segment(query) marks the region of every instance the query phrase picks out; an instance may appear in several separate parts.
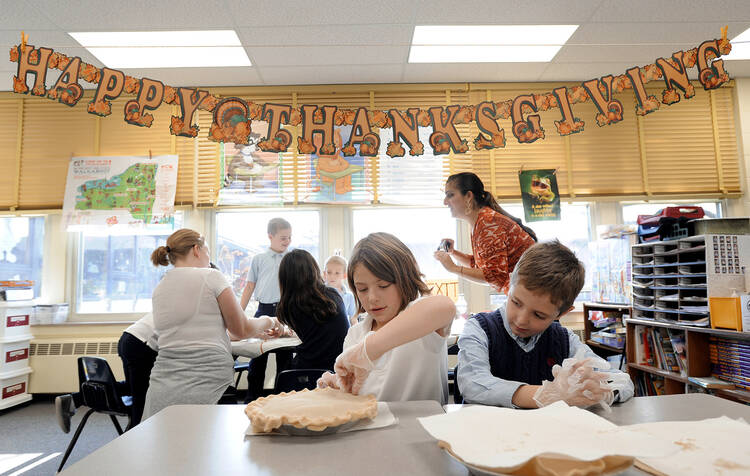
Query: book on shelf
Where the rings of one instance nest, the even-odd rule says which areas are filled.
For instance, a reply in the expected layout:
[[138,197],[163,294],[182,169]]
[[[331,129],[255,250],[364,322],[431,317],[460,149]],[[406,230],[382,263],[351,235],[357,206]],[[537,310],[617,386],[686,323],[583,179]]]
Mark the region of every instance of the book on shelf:
[[663,358],[663,368],[672,372],[680,373],[680,367],[677,361],[678,359],[675,354],[667,328],[655,328],[654,330],[657,335],[658,333],[659,342],[661,349],[661,354]]
[[731,382],[717,378],[712,376],[706,377],[688,377],[688,381],[703,388],[710,389],[730,389],[735,388],[735,385]]
[[657,396],[665,394],[664,385],[665,385],[665,381],[663,377],[646,373],[641,373],[635,380],[634,384],[636,396]]
[[676,358],[680,373],[683,377],[687,375],[687,359],[685,343],[685,335],[683,331],[671,329],[667,329],[672,348]]

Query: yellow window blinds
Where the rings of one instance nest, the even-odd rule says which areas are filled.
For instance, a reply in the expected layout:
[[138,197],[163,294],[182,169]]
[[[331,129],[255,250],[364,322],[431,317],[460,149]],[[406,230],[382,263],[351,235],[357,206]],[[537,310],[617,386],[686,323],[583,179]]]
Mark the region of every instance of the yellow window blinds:
[[[510,119],[498,120],[505,131],[506,147],[490,151],[484,150],[430,157],[431,147],[427,144],[422,162],[409,156],[391,159],[382,154],[378,157],[365,159],[366,189],[359,192],[370,201],[391,203],[416,202],[419,197],[439,197],[439,185],[450,173],[475,171],[498,198],[518,198],[518,169],[556,168],[560,192],[565,197],[595,198],[609,196],[645,197],[663,195],[692,197],[698,195],[735,196],[741,193],[733,85],[707,93],[697,84],[696,96],[637,119],[633,95],[630,91],[615,95],[623,103],[625,119],[616,125],[597,127],[594,106],[590,101],[573,105],[573,114],[586,123],[584,132],[561,138],[555,130],[554,121],[561,118],[557,109],[540,113],[546,139],[530,144],[519,144],[512,135]],[[112,116],[103,119],[86,112],[85,106],[67,108],[46,99],[0,92],[0,209],[32,209],[61,207],[70,156],[111,155],[178,154],[179,166],[176,203],[215,207],[220,184],[220,145],[207,139],[212,114],[200,110],[196,117],[201,131],[196,139],[171,136],[168,131],[170,108],[157,108],[152,129],[128,125],[121,119],[125,98],[113,101]],[[547,92],[561,84],[521,83],[470,84],[349,85],[227,88],[211,91],[222,96],[235,96],[261,103],[334,105],[344,108],[366,107],[371,110],[419,108],[509,100],[519,94]],[[311,194],[310,185],[316,168],[313,158],[296,152],[296,137],[301,134],[301,126],[290,128],[295,141],[289,152],[282,154],[280,172],[281,200],[288,203],[304,203]],[[461,137],[471,143],[478,133],[475,122],[456,126]],[[381,141],[390,140],[390,133],[381,130]],[[648,93],[661,96],[661,84]]]

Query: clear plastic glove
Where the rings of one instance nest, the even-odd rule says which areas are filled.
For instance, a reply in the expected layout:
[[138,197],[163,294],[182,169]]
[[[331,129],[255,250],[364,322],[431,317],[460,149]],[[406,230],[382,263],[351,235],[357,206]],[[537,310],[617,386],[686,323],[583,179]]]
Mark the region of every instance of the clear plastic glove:
[[604,408],[608,409],[614,399],[614,393],[607,381],[610,374],[594,370],[595,366],[602,369],[609,369],[609,364],[602,359],[584,358],[581,350],[576,356],[564,360],[562,366],[556,364],[552,369],[554,381],[544,381],[533,397],[536,403],[541,407],[562,400],[569,405],[585,408],[601,403]]
[[374,366],[367,354],[366,343],[367,337],[363,341],[344,350],[344,352],[338,356],[335,362],[334,369],[338,378],[338,383],[341,389],[351,393],[357,395],[367,377]]
[[280,337],[283,333],[284,327],[275,316],[259,316],[258,319],[262,319],[268,322],[264,325],[264,330],[260,337],[266,339]]
[[328,388],[328,387],[336,389],[340,389],[338,382],[337,376],[330,372],[324,372],[321,377],[317,380],[316,384],[318,388]]

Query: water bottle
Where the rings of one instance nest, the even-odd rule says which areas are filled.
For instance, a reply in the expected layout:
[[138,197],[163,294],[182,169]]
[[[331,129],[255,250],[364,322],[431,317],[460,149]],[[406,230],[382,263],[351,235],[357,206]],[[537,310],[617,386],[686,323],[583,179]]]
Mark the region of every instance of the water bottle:
[[455,304],[456,305],[457,317],[465,319],[468,317],[468,304],[463,294],[459,294]]

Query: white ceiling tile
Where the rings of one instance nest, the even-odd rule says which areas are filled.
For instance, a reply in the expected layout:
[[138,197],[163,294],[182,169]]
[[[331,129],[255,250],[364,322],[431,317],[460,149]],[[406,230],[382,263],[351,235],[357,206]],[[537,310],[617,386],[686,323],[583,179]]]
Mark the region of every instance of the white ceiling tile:
[[477,63],[449,64],[406,64],[403,80],[405,82],[472,82],[537,81],[539,76],[549,64],[545,63]]
[[709,22],[661,23],[658,28],[653,28],[653,24],[645,23],[622,22],[588,23],[580,26],[566,44],[660,44],[671,45],[675,52],[680,49],[687,49],[697,46],[703,41],[720,37],[720,28],[725,25],[729,26],[728,32],[730,39],[750,27],[750,22],[725,22],[707,21]]
[[239,28],[238,34],[243,45],[250,49],[257,46],[300,45],[318,46],[329,45],[375,45],[380,46],[403,45],[410,46],[414,27],[409,25],[335,25],[333,26],[290,26],[285,28],[269,27]]
[[183,30],[233,28],[233,18],[221,0],[182,0],[178,2],[161,2],[145,0],[131,0],[126,2],[107,0],[79,0],[62,3],[58,0],[30,0],[42,11],[49,12],[50,17],[58,27],[64,31],[134,31],[157,30]]
[[249,67],[225,67],[223,68],[174,68],[152,69],[124,69],[123,72],[128,75],[139,78],[145,77],[156,80],[173,87],[190,87],[199,86],[203,87],[220,86],[234,86],[257,85],[262,84],[257,69]]
[[259,26],[318,25],[343,25],[360,24],[364,25],[410,23],[417,3],[400,0],[380,0],[376,2],[361,0],[320,0],[316,1],[302,0],[248,2],[243,0],[226,0],[227,6],[232,15],[237,26]]
[[246,49],[254,65],[261,67],[270,66],[301,66],[324,65],[338,65],[343,66],[361,64],[382,64],[403,63],[406,59],[408,52],[408,46],[391,47],[387,46],[334,46],[296,47],[255,47]]
[[398,83],[401,79],[402,64],[385,64],[376,66],[362,65],[340,66],[320,66],[270,67],[262,68],[260,72],[265,84],[274,85],[297,84],[337,84],[360,83]]
[[631,65],[643,65],[652,63],[659,57],[670,57],[673,49],[652,45],[616,46],[574,46],[566,45],[558,52],[553,61],[555,63],[591,63],[600,62],[604,63],[613,62],[625,62],[634,63]]
[[594,12],[602,0],[537,0],[533,1],[521,0],[505,0],[501,2],[494,2],[482,0],[466,0],[462,1],[448,0],[421,0],[415,18],[416,24],[438,25],[475,24],[481,25],[500,24],[580,24],[586,21]]
[[634,65],[629,63],[551,63],[539,78],[540,81],[584,81],[604,76],[610,74],[614,76],[624,74],[626,70]]
[[[57,25],[45,14],[44,10],[39,8],[29,1],[21,1],[5,0],[0,3],[0,8],[2,12],[0,16],[0,30],[16,30],[20,32],[21,29],[26,30],[56,29]],[[51,11],[59,10],[59,5],[56,9]]]
[[746,0],[714,0],[708,1],[686,0],[604,0],[589,21],[594,22],[629,22],[652,23],[654,28],[659,28],[663,22],[693,22],[714,21],[725,22],[729,20],[734,21],[750,21],[750,3]]

